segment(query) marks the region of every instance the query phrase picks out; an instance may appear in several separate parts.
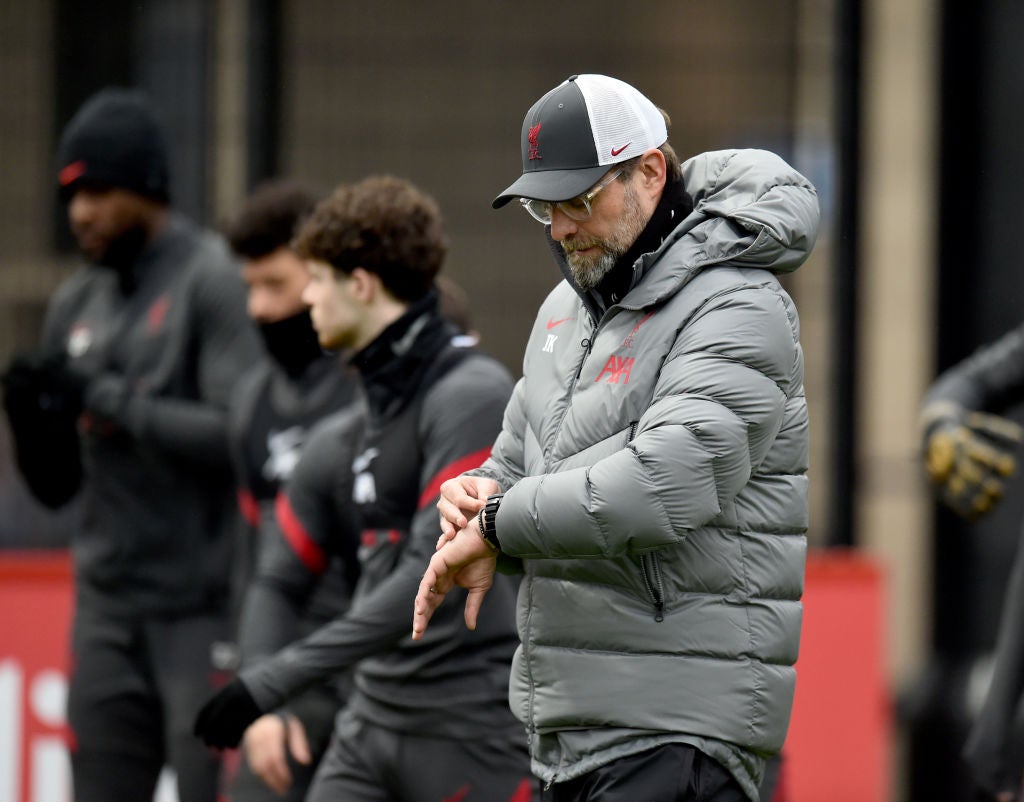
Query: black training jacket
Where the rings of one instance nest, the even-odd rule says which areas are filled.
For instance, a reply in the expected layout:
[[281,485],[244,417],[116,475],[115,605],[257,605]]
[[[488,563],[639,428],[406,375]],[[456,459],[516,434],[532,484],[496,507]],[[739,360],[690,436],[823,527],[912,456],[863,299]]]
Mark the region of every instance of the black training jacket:
[[43,336],[44,349],[66,351],[71,369],[89,380],[90,390],[104,383],[128,390],[116,411],[98,415],[87,407],[79,422],[84,475],[81,524],[71,541],[79,596],[136,613],[176,614],[222,606],[227,600],[232,537],[237,525],[226,434],[226,409],[229,393],[243,370],[258,358],[260,344],[246,314],[244,288],[234,261],[221,240],[178,215],[171,215],[164,232],[144,250],[133,267],[131,289],[125,292],[115,270],[86,265],[59,287],[48,307]]
[[[236,564],[237,580],[246,599],[260,562],[274,562],[274,556],[263,554],[280,539],[274,510],[283,487],[292,476],[306,445],[312,442],[320,422],[344,410],[343,419],[364,414],[358,376],[341,364],[339,356],[326,354],[310,363],[299,378],[292,378],[270,357],[249,369],[236,388],[229,409],[229,439],[235,471],[237,499],[245,524]],[[295,602],[296,620],[284,631],[268,625],[266,616],[243,602],[238,638],[243,662],[265,656],[319,627],[347,609],[357,571],[352,572],[353,566],[341,565],[326,571],[319,582],[299,586],[285,584],[279,589]],[[274,578],[264,576],[262,582],[276,582]]]
[[[1024,534],[1022,531],[1006,589],[996,647],[992,681],[964,748],[964,756],[976,784],[992,793],[1019,787],[1021,771],[1020,757],[1014,749],[1017,736],[1017,714],[1024,689],[1024,634],[1020,625],[1020,616],[1024,608]],[[972,355],[944,371],[931,386],[923,402],[924,417],[931,425],[944,414],[954,415],[954,410],[981,411],[1004,415],[1024,401],[1024,323],[976,350]]]
[[[343,424],[319,434],[307,448],[286,491],[287,502],[277,512],[294,571],[321,571],[328,553],[357,547],[362,571],[350,611],[310,637],[240,674],[261,709],[272,709],[304,687],[356,665],[350,708],[379,725],[403,732],[430,732],[439,737],[469,737],[521,727],[508,710],[507,695],[510,662],[515,648],[514,608],[517,580],[500,575],[487,597],[477,631],[466,630],[463,618],[465,592],[450,592],[422,641],[411,641],[412,602],[440,532],[436,506],[441,482],[483,462],[499,427],[513,385],[507,372],[493,358],[451,345],[452,330],[437,314],[433,296],[410,310],[353,359],[364,380],[370,412],[359,446],[353,450],[351,431]],[[331,501],[339,494],[350,503]]]

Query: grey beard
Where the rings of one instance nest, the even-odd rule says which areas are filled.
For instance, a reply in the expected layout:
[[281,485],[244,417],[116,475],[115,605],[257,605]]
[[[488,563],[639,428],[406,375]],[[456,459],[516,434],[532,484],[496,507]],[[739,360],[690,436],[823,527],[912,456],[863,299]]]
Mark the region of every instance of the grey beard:
[[590,290],[597,286],[601,281],[613,268],[618,258],[615,254],[605,252],[596,262],[588,264],[577,264],[571,255],[566,256],[572,278],[582,290]]

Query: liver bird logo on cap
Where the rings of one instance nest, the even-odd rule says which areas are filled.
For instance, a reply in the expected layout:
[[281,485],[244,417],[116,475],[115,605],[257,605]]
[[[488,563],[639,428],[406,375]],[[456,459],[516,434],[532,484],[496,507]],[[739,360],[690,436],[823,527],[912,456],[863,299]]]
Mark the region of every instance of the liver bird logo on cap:
[[539,144],[538,139],[542,123],[537,123],[536,125],[531,127],[528,133],[529,153],[528,160],[538,160],[542,158],[539,152]]

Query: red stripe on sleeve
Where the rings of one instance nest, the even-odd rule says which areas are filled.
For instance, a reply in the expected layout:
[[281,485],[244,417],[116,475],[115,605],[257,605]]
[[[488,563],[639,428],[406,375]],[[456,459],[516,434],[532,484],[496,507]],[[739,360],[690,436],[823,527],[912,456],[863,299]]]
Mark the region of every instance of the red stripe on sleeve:
[[241,486],[237,491],[237,500],[239,509],[245,521],[252,527],[258,527],[260,523],[260,509],[259,504],[249,489]]
[[463,457],[443,468],[428,482],[420,497],[417,509],[422,509],[430,504],[439,496],[440,488],[444,481],[480,466],[490,455],[492,447],[488,446],[478,451]]
[[275,516],[287,541],[301,561],[315,574],[322,574],[326,568],[326,556],[322,548],[312,538],[296,515],[286,494],[282,492],[278,494],[275,504]]
[[508,802],[530,802],[533,798],[533,786],[535,781],[528,779],[523,779]]

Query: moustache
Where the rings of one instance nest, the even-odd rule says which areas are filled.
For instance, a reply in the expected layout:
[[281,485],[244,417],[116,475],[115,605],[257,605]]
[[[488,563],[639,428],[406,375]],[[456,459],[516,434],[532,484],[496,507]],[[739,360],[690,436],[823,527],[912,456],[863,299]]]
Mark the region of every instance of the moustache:
[[563,250],[567,255],[577,251],[595,247],[599,247],[603,249],[603,245],[602,241],[597,239],[587,240],[577,240],[563,240],[561,243]]

